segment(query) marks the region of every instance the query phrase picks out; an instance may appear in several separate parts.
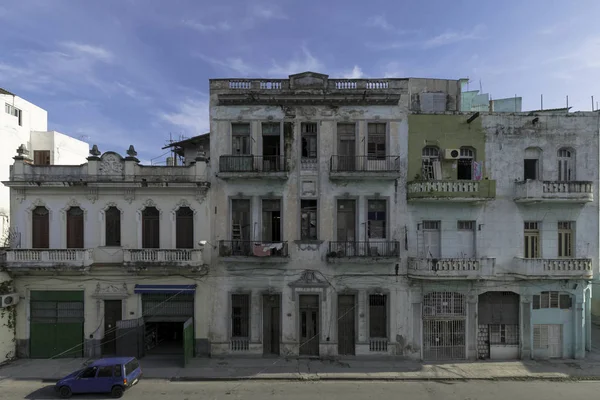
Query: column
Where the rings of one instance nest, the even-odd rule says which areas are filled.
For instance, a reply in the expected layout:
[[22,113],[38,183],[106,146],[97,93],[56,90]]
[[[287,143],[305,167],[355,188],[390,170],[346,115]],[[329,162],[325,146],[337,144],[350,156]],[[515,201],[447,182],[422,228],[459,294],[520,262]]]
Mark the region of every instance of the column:
[[575,350],[574,359],[585,359],[585,333],[584,316],[583,309],[584,305],[581,297],[576,296],[575,313],[574,320],[575,318],[575,327],[574,331],[575,335],[574,344]]
[[531,333],[531,296],[521,296],[521,359],[532,359]]
[[422,349],[423,345],[422,338],[422,301],[412,302],[412,320],[413,330],[412,335],[413,347],[418,350],[421,355],[420,357],[422,360]]
[[478,299],[477,296],[469,296],[467,304],[466,337],[467,353],[466,355],[468,360],[477,360],[477,309],[478,305],[477,303]]

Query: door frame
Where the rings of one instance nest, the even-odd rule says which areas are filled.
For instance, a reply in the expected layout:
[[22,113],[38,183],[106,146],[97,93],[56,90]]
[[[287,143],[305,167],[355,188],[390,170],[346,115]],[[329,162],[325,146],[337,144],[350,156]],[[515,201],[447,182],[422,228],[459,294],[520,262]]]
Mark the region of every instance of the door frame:
[[[283,322],[282,313],[282,301],[283,297],[281,292],[270,292],[266,291],[261,293],[261,312],[260,333],[261,339],[263,346],[263,355],[281,355],[282,339],[283,338],[282,331],[283,333],[282,326]],[[265,296],[277,296],[278,298],[277,304],[279,308],[279,336],[278,340],[279,344],[279,349],[277,349],[277,352],[273,352],[271,348],[271,353],[265,353],[265,307],[266,305],[265,300]]]
[[324,300],[323,293],[314,291],[297,291],[295,301],[296,299],[296,328],[298,348],[298,355],[300,355],[301,337],[301,322],[300,301],[300,297],[305,295],[314,296],[318,297],[318,309],[317,320],[319,325],[317,330],[318,334],[317,338],[318,340],[318,351],[316,355],[302,355],[305,356],[320,356],[320,349],[322,328],[323,324],[322,317],[322,308],[321,304]]
[[107,302],[120,302],[120,314],[119,312],[120,317],[115,320],[113,328],[109,328],[114,330],[115,337],[114,339],[114,355],[116,352],[116,340],[117,322],[123,319],[123,299],[103,299],[103,312],[104,328],[103,335],[101,341],[101,354],[104,355],[113,354],[113,353],[105,353],[105,349],[103,341],[105,340],[106,336],[106,306]]
[[336,319],[337,323],[335,325],[337,344],[337,350],[339,356],[339,336],[340,338],[339,325],[340,318],[339,309],[339,296],[354,296],[354,311],[353,309],[354,317],[354,342],[353,344],[354,350],[352,355],[356,355],[356,344],[358,336],[358,318],[359,298],[359,294],[358,290],[354,291],[347,290],[342,292],[337,293],[336,300],[336,306],[335,311]]

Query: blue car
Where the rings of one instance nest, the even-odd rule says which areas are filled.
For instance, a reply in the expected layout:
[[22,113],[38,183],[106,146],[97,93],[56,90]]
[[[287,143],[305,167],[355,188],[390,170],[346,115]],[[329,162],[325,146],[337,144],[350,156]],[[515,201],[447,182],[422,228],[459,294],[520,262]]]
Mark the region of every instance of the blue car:
[[142,371],[138,360],[133,357],[119,357],[117,358],[106,358],[97,360],[86,367],[72,373],[58,381],[55,387],[55,391],[59,394],[61,398],[70,398],[72,394],[103,393],[111,393],[113,398],[118,398],[122,397],[125,391],[138,383],[142,376]]

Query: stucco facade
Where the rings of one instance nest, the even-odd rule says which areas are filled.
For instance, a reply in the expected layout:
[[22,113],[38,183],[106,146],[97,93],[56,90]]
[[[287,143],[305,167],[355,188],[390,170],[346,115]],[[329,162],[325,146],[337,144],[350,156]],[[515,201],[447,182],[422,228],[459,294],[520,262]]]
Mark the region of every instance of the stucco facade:
[[[83,165],[41,166],[31,165],[22,151],[16,156],[9,180],[4,183],[11,191],[11,218],[15,231],[21,233],[21,245],[6,250],[6,268],[21,299],[16,308],[16,334],[17,354],[21,357],[95,357],[120,351],[118,328],[140,319],[158,319],[143,303],[144,293],[158,288],[170,298],[154,306],[165,310],[180,293],[169,289],[183,287],[193,303],[190,313],[194,319],[195,351],[198,355],[207,354],[207,305],[212,295],[208,266],[211,252],[204,254],[202,241],[210,239],[207,228],[209,223],[207,168],[205,157],[200,156],[191,165],[179,167],[140,165],[132,146],[125,158],[111,151],[102,154],[94,147]],[[49,337],[55,327],[69,333],[72,346],[58,335],[57,344],[47,343],[40,336],[41,328]],[[186,231],[180,231],[180,212],[186,210]],[[107,302],[118,306],[109,317],[105,308]],[[107,350],[105,344],[116,341],[116,349]],[[174,322],[188,316],[181,314],[171,318]],[[152,221],[147,216],[147,210],[153,210]],[[116,321],[107,322],[110,317]]]
[[[362,355],[396,355],[419,358],[419,341],[410,322],[412,312],[410,306],[418,293],[407,284],[405,259],[405,218],[409,111],[457,110],[460,102],[459,81],[414,79],[356,80],[334,79],[322,74],[304,73],[281,80],[211,80],[211,200],[215,210],[211,230],[213,247],[220,253],[213,263],[221,289],[214,298],[211,323],[211,348],[213,354],[247,355],[276,354],[325,356]],[[265,201],[277,200],[282,229],[276,240],[272,238],[271,222],[265,221]],[[239,248],[246,242],[265,246],[278,245],[270,254]],[[248,216],[242,218],[249,229],[238,228],[238,204],[246,204]],[[266,153],[272,150],[266,128],[275,124],[277,153]],[[239,124],[243,124],[248,139],[240,139]],[[376,218],[385,219],[381,229],[375,233]],[[374,203],[381,207],[378,214],[372,211]],[[350,210],[350,218],[342,217],[345,208]],[[379,135],[380,148],[375,145],[375,134]],[[272,330],[279,336],[275,341],[271,336]],[[240,330],[240,311],[243,326]]]

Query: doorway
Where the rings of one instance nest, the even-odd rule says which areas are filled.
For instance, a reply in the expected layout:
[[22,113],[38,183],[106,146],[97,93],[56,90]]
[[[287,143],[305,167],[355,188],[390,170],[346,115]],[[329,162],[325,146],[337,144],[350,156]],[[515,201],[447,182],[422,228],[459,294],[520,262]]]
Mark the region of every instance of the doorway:
[[281,320],[281,299],[279,294],[265,294],[263,297],[263,355],[280,355]]
[[355,295],[338,295],[338,355],[355,355]]
[[104,337],[102,343],[102,355],[116,355],[116,323],[122,319],[122,300],[104,300]]
[[319,356],[319,295],[299,295],[299,301],[300,327],[300,343],[299,354],[307,356]]
[[262,202],[262,208],[263,224],[262,228],[263,232],[262,236],[262,240],[266,242],[279,242],[282,240],[281,229],[281,201],[278,199],[264,199]]
[[356,128],[355,124],[338,124],[337,128],[338,134],[338,156],[339,158],[337,171],[355,171],[356,137]]

